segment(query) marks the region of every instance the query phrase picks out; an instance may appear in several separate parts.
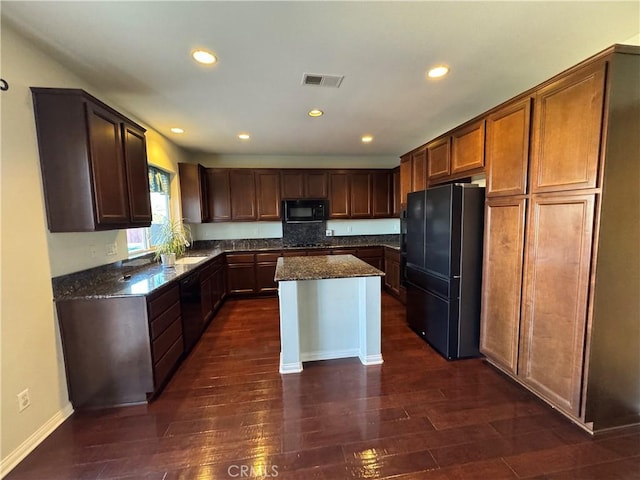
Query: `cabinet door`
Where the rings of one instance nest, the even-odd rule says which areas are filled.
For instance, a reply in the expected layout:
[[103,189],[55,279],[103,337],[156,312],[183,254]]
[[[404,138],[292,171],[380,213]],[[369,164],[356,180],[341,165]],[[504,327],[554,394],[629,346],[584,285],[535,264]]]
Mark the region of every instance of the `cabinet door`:
[[393,216],[399,217],[402,209],[401,203],[400,184],[401,180],[400,175],[400,167],[396,167],[393,171],[392,176],[392,194],[393,198],[392,202],[393,208],[392,210]]
[[274,281],[277,259],[280,253],[257,253],[255,257],[256,274],[256,281],[257,293],[261,294],[268,293],[273,293],[277,292],[278,288],[277,282]]
[[392,215],[393,194],[392,183],[393,175],[388,171],[376,171],[372,173],[372,198],[373,202],[372,211],[374,218],[380,218],[391,217]]
[[123,125],[124,157],[128,183],[128,192],[130,215],[130,223],[136,225],[150,225],[152,218],[151,209],[147,158],[146,153],[146,144],[144,132],[131,125],[126,123]]
[[446,177],[450,174],[450,140],[448,136],[435,141],[427,145],[427,162],[428,180],[430,182],[439,178]]
[[451,174],[455,174],[484,168],[484,153],[485,131],[484,120],[475,123],[454,131],[452,135]]
[[310,198],[327,198],[328,194],[328,177],[326,172],[317,171],[312,171],[310,172],[305,172],[304,176],[305,186],[305,197]]
[[427,188],[427,154],[426,149],[422,149],[412,154],[412,184],[411,191],[413,192],[423,190]]
[[227,268],[227,272],[228,292],[231,294],[253,294],[256,290],[256,278],[254,266],[254,263],[248,263],[244,264],[229,264]]
[[401,205],[406,206],[407,200],[407,194],[412,191],[412,158],[410,153],[402,156],[400,164],[400,199]]
[[207,169],[207,179],[206,183],[208,195],[210,217],[212,221],[231,221],[231,216],[230,180],[229,171],[225,170]]
[[280,175],[278,171],[258,171],[255,173],[257,194],[257,219],[265,221],[278,221],[281,219],[280,214],[281,199],[280,190]]
[[372,218],[372,207],[371,182],[371,172],[355,172],[349,174],[350,192],[349,199],[350,197],[350,218]]
[[594,215],[594,195],[559,195],[543,197],[533,196],[528,216],[527,244],[526,248],[522,316],[522,331],[520,347],[519,377],[535,391],[569,413],[579,417],[582,386],[583,363]]
[[230,170],[230,177],[231,211],[232,220],[243,221],[257,220],[256,196],[254,172],[251,170]]
[[89,129],[90,159],[94,192],[96,223],[98,227],[116,224],[125,225],[129,223],[129,205],[125,166],[123,158],[123,144],[121,134],[121,121],[119,117],[100,107],[87,101],[86,106]]
[[287,199],[295,199],[304,198],[305,194],[304,183],[304,173],[301,171],[282,171],[281,174],[282,198]]
[[182,214],[183,219],[188,223],[199,223],[209,221],[208,215],[209,207],[207,197],[207,178],[206,170],[202,166],[197,164],[178,163]]
[[531,98],[526,99],[507,106],[489,116],[486,122],[486,165],[487,169],[486,186],[486,197],[510,195],[521,195],[526,193],[526,188],[529,147],[531,107]]
[[602,130],[605,72],[606,63],[597,63],[565,77],[540,90],[536,95],[534,109],[534,128],[531,169],[531,193],[541,192],[591,188],[597,186],[599,156]]
[[518,344],[520,332],[520,318],[525,222],[525,212],[526,200],[522,197],[511,197],[502,199],[489,199],[486,204],[483,267],[480,348],[481,352],[510,372],[517,374]]
[[349,181],[348,174],[346,173],[331,172],[329,175],[329,218],[349,218],[350,212],[349,203],[350,205]]

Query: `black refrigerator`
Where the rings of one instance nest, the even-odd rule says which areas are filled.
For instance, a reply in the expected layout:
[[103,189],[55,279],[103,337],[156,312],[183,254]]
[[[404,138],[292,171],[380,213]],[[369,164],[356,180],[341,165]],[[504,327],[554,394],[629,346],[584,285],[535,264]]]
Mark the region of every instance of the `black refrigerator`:
[[407,320],[411,328],[447,359],[454,359],[479,356],[480,310],[484,208],[484,187],[460,183],[440,186],[408,194],[406,229],[406,248],[407,252],[406,275],[407,301]]

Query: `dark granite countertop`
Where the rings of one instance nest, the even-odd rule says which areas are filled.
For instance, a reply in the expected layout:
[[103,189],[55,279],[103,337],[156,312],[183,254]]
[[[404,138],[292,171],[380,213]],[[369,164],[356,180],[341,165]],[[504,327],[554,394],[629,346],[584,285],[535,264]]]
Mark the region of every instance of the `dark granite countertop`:
[[[170,282],[183,278],[207,262],[225,253],[248,251],[309,250],[313,248],[324,249],[331,248],[388,247],[398,251],[400,247],[392,242],[381,242],[377,239],[358,241],[351,239],[340,242],[335,240],[330,244],[313,247],[299,247],[283,246],[280,240],[264,239],[264,240],[212,241],[204,241],[196,243],[196,248],[189,251],[186,255],[208,257],[197,263],[177,265],[173,268],[164,268],[159,263],[152,260],[152,254],[139,259],[127,260],[59,277],[52,279],[54,297],[55,301],[78,299],[92,299],[131,296],[146,296]],[[385,275],[374,267],[368,266],[375,272],[368,275]],[[315,257],[290,257],[294,258],[312,259]]]
[[385,276],[384,272],[381,271],[352,255],[322,255],[318,256],[290,257],[280,257],[277,262],[275,277],[275,281],[288,281],[311,280],[360,277],[371,276]]

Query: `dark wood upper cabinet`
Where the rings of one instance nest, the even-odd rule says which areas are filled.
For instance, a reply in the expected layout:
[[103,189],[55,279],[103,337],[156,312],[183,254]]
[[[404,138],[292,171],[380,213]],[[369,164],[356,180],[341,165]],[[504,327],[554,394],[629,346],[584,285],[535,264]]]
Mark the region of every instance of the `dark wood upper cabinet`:
[[205,168],[198,164],[183,163],[179,163],[179,177],[183,220],[187,223],[201,223],[209,221],[209,209],[207,179],[207,173]]
[[231,221],[231,206],[230,183],[230,176],[228,170],[208,169],[206,171],[209,206],[210,217],[212,222],[224,222]]
[[[394,213],[394,205],[393,184],[392,182],[394,177],[391,171],[375,171],[371,174],[372,180],[372,216],[375,218],[380,218],[391,217]],[[399,172],[397,176],[399,182]]]
[[137,224],[151,224],[152,218],[149,190],[149,182],[146,149],[146,143],[144,131],[128,123],[123,123],[124,154],[125,164],[127,170],[130,217],[132,223]]
[[281,219],[280,214],[281,201],[280,186],[280,172],[277,170],[259,170],[255,172],[257,207],[257,219],[263,221],[277,221]]
[[[349,206],[350,214],[350,218],[370,218],[373,216],[372,201],[372,174],[368,171],[349,172],[348,176],[350,187],[350,191],[349,195],[350,199]],[[387,187],[387,197],[389,192]]]
[[328,176],[326,171],[309,171],[304,173],[305,189],[305,194],[307,198],[326,198],[328,195]]
[[102,107],[91,103],[86,104],[90,146],[90,160],[95,198],[94,197],[96,221],[98,225],[120,225],[127,224],[129,219],[129,203],[126,176],[120,118]]
[[530,97],[507,105],[487,117],[486,124],[486,192],[486,197],[525,194],[527,190],[527,176],[529,156],[529,148],[531,105],[532,101]]
[[413,192],[423,190],[427,188],[427,153],[426,149],[422,148],[412,153],[412,160],[411,191]]
[[482,120],[456,130],[451,135],[451,175],[484,168],[485,122]]
[[79,232],[145,226],[150,225],[151,217],[144,129],[82,90],[41,88],[32,89],[49,231],[55,232]]
[[304,175],[303,171],[289,171],[285,170],[281,172],[281,176],[282,198],[293,199],[305,198]]
[[402,208],[401,201],[401,175],[400,168],[399,166],[392,170],[392,185],[393,207],[393,211],[392,209],[393,216],[399,216],[401,212]]
[[400,157],[401,158],[399,167],[400,171],[400,201],[401,205],[406,205],[407,201],[407,194],[412,192],[412,156],[410,152]]
[[234,169],[229,171],[229,180],[231,199],[231,214],[232,220],[241,221],[246,221],[257,220],[256,195],[255,178],[253,170],[247,169]]
[[427,164],[428,178],[429,182],[443,177],[447,177],[450,173],[450,137],[446,136],[427,144]]
[[603,111],[606,62],[597,62],[554,82],[538,91],[535,98],[533,139],[531,165],[531,193],[576,189],[593,188],[597,186],[599,158],[603,126]]
[[350,218],[350,197],[349,178],[347,172],[337,172],[329,172],[329,219]]
[[[392,217],[394,213],[392,171],[384,169],[372,170],[357,169],[341,170],[311,170],[307,171],[295,170],[267,169],[252,170],[248,169],[206,169],[210,221],[214,222],[235,221],[281,221],[281,200],[303,192],[307,198],[329,198],[329,218],[385,218]],[[397,181],[400,181],[398,169]]]
[[327,198],[328,194],[328,177],[326,171],[310,170],[281,170],[282,198],[287,199],[312,198]]

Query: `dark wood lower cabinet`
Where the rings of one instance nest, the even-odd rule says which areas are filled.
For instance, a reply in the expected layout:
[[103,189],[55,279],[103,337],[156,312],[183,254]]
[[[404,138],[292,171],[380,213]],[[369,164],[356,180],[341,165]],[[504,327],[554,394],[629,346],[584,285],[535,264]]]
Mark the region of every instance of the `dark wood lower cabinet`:
[[384,278],[385,286],[388,292],[399,298],[400,294],[400,253],[396,250],[385,248],[385,255],[384,259],[385,265],[385,276]]
[[282,255],[280,251],[266,252],[255,253],[251,252],[227,254],[227,271],[228,293],[232,295],[253,295],[276,294],[278,287],[276,282],[274,281],[277,258]]
[[66,300],[56,302],[62,340],[70,401],[75,409],[95,408],[145,402],[160,391],[178,364],[183,353],[182,326],[178,284],[174,283],[149,296]]
[[277,293],[278,289],[278,286],[274,279],[278,256],[279,257],[279,253],[257,253],[255,257],[256,293],[261,294]]

